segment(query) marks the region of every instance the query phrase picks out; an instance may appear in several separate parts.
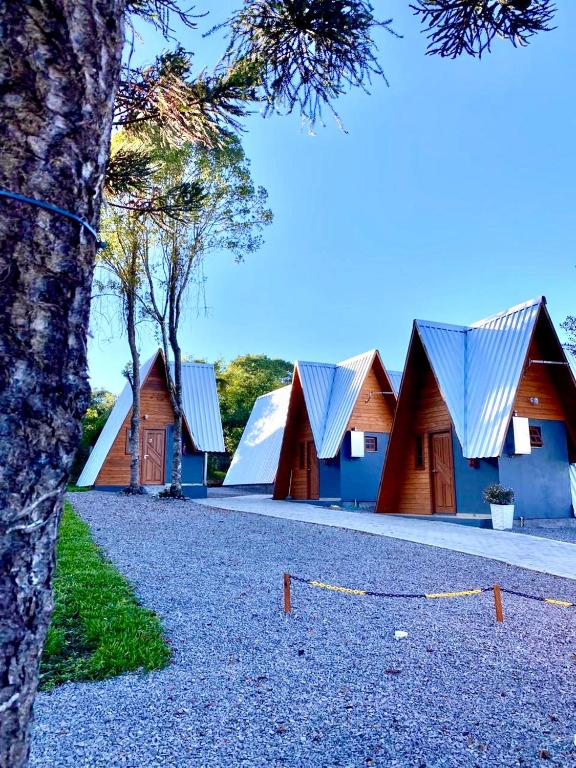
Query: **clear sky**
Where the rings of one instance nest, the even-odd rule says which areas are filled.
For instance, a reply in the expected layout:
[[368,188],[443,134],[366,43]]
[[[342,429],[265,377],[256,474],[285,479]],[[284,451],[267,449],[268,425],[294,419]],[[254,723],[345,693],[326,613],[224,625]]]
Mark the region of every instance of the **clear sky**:
[[[465,57],[454,61],[425,56],[425,39],[405,0],[372,0],[380,17],[394,17],[401,40],[383,34],[380,53],[391,87],[375,82],[370,95],[355,90],[336,105],[348,132],[344,134],[327,113],[326,126],[309,135],[297,116],[247,119],[243,144],[252,163],[253,181],[266,187],[275,217],[260,251],[238,266],[230,253],[214,254],[206,265],[207,318],[191,311],[180,329],[183,353],[211,360],[258,352],[274,357],[332,362],[377,347],[389,369],[401,369],[414,317],[464,325],[543,293],[556,325],[576,309],[576,107],[574,102],[576,2],[558,0],[557,30],[537,36],[527,48],[517,49],[500,40],[481,62]],[[120,372],[130,357],[126,338],[95,314],[88,356],[92,386],[119,391],[125,383]],[[199,33],[187,31],[180,36],[185,47],[196,52],[198,67],[213,65],[222,49],[221,38],[202,39]],[[202,32],[226,17],[226,10],[239,6],[239,0],[198,0],[197,10],[219,9],[201,23]],[[145,61],[167,45],[151,29],[141,28],[144,43],[136,44],[135,60]],[[157,347],[151,327],[141,326],[140,350],[145,358]]]

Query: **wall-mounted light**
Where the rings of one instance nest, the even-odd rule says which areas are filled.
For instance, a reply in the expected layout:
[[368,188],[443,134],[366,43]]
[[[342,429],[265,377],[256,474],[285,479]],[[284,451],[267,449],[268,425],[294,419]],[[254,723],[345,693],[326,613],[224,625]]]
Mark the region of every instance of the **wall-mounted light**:
[[471,458],[468,460],[468,464],[470,468],[478,468],[479,464],[479,460],[476,458]]
[[538,405],[539,403],[539,398],[534,396],[533,396],[529,398],[529,401],[531,405]]
[[144,414],[143,417],[144,420],[148,420],[149,419],[149,415],[148,414]]

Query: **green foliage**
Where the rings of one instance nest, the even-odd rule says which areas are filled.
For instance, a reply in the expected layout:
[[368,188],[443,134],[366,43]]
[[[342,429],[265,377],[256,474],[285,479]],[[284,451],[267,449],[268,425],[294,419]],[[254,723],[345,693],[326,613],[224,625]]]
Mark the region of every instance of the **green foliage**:
[[261,87],[266,105],[265,114],[276,110],[291,112],[296,106],[302,116],[313,124],[322,118],[322,109],[326,106],[335,114],[333,102],[351,87],[360,87],[366,91],[373,76],[385,77],[378,60],[374,32],[379,27],[393,34],[391,20],[379,21],[374,17],[372,4],[363,0],[312,0],[308,2],[296,2],[292,0],[249,0],[227,23],[216,28],[227,27],[231,32],[226,56],[231,64],[242,62],[244,66],[257,67]]
[[217,379],[226,449],[231,455],[235,451],[256,399],[260,396],[291,382],[293,366],[290,362],[279,359],[271,359],[264,355],[244,355],[236,358],[223,368],[222,364],[217,365]]
[[556,9],[552,0],[414,0],[415,5],[409,6],[425,26],[429,41],[428,53],[446,57],[455,58],[463,53],[480,57],[484,51],[489,51],[493,40],[497,37],[511,42],[515,47],[527,45],[531,37],[538,32],[548,31]]
[[484,490],[483,495],[484,501],[489,504],[500,505],[509,505],[514,503],[514,493],[513,489],[504,486],[496,483],[488,485]]
[[103,389],[97,389],[92,392],[89,406],[84,416],[82,423],[82,434],[71,475],[74,481],[77,479],[90,453],[90,448],[94,446],[115,403],[116,396],[109,392]]
[[153,612],[139,605],[131,586],[110,562],[106,560],[92,539],[88,525],[75,514],[70,504],[66,501],[58,539],[54,585],[55,606],[41,661],[40,684],[44,690],[69,681],[101,680],[131,671],[161,669],[169,663],[171,652],[163,637],[160,622]]
[[567,350],[576,358],[576,316],[568,316],[564,322],[560,326],[568,333],[568,342],[564,345]]

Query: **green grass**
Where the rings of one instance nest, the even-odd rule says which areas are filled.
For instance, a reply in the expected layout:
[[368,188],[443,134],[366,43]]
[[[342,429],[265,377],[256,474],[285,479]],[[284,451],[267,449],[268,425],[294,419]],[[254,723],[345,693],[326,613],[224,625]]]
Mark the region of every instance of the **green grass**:
[[164,638],[160,621],[154,613],[140,605],[130,584],[104,556],[92,539],[88,525],[75,514],[70,504],[66,501],[59,535],[54,586],[55,607],[48,633],[41,664],[40,685],[45,690],[68,681],[100,680],[137,670],[149,671],[165,667],[170,662],[171,652]]
[[71,493],[74,492],[86,492],[92,490],[92,488],[90,487],[83,487],[77,486],[73,484],[68,484],[67,488],[67,492]]

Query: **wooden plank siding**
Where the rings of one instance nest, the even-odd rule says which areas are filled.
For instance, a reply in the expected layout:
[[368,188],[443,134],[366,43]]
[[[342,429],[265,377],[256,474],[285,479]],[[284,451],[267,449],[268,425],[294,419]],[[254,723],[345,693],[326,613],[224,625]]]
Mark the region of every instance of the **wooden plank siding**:
[[[430,433],[450,430],[452,425],[450,416],[419,338],[414,332],[403,388],[403,396],[396,413],[396,419],[388,448],[388,453],[376,508],[377,512],[423,514],[432,514],[432,493],[430,475]],[[423,436],[423,468],[416,468],[416,438],[419,433]]]
[[[173,412],[168,393],[163,360],[158,356],[141,389],[141,418],[140,445],[141,457],[143,453],[143,433],[145,429],[164,429],[174,422]],[[128,486],[130,478],[130,456],[127,452],[127,431],[130,426],[131,413],[130,409],[104,462],[95,482],[95,486]]]
[[302,411],[306,412],[303,393],[298,371],[296,370],[294,375],[288,408],[285,427],[275,481],[273,495],[274,500],[285,499],[290,493],[292,468],[295,443],[300,430],[301,415]]
[[[291,472],[290,495],[292,498],[301,500],[309,498],[308,493],[308,481],[307,458],[306,451],[304,454],[304,467],[300,466],[300,444],[305,441],[306,442],[314,440],[310,423],[303,397],[302,398],[295,419],[295,426],[290,455],[291,457]],[[318,462],[316,462],[316,472],[318,472]]]
[[355,429],[360,431],[371,432],[390,433],[393,421],[396,399],[394,395],[371,394],[369,393],[389,392],[393,390],[380,364],[375,359],[371,368],[366,377],[348,423],[347,430]]
[[[513,409],[518,416],[546,420],[566,420],[566,413],[555,377],[559,371],[556,366],[538,364],[526,365],[519,385]],[[530,348],[528,358],[533,360],[554,359],[549,356],[538,341],[534,339]],[[540,400],[537,406],[530,403],[530,397],[536,397]]]

